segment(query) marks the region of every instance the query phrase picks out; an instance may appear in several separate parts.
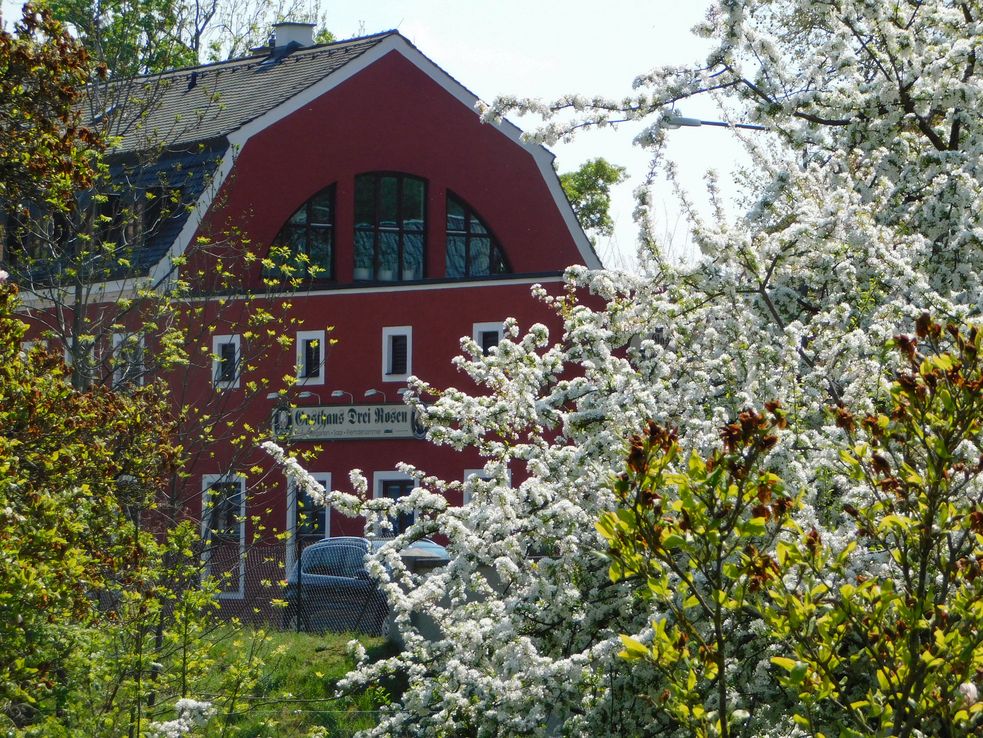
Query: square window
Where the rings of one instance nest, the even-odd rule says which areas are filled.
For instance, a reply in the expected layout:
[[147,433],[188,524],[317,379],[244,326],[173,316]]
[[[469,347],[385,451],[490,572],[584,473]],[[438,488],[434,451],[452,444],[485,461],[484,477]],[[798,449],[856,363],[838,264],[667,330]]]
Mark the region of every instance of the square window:
[[143,337],[136,334],[122,334],[118,333],[113,335],[113,388],[143,385],[144,365],[144,350]]
[[325,331],[302,331],[297,333],[296,344],[296,375],[299,382],[305,384],[322,384],[324,380],[324,369],[326,344],[325,339]]
[[238,335],[213,336],[212,358],[213,362],[213,377],[214,385],[218,388],[235,388],[239,387],[242,360],[241,353],[241,341]]
[[484,322],[473,324],[473,339],[480,347],[484,355],[488,355],[491,349],[497,346],[503,337],[503,323],[499,322]]
[[387,382],[404,381],[412,374],[412,327],[408,326],[401,327],[388,327],[383,329],[383,344],[382,351],[383,357],[382,380]]

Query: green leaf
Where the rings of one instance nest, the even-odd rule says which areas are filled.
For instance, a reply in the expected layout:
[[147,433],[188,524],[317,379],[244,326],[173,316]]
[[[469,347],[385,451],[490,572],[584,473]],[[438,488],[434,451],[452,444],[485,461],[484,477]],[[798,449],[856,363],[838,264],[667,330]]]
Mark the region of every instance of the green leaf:
[[646,658],[650,655],[649,649],[637,640],[626,635],[620,635],[619,637],[624,647],[624,651],[618,654],[619,656],[628,660],[634,660]]
[[771,657],[770,662],[788,671],[793,670],[797,666],[798,662],[790,658],[784,657],[779,657]]

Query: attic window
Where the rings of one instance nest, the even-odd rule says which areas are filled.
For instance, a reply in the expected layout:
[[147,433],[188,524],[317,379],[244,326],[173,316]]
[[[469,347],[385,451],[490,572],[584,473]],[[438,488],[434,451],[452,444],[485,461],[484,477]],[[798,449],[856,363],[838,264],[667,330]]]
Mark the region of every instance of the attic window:
[[266,264],[266,275],[287,278],[297,277],[307,280],[329,280],[334,278],[334,265],[335,186],[331,185],[319,192],[306,202],[291,216],[274,241],[274,247]]
[[447,200],[447,218],[446,229],[447,239],[445,268],[447,277],[459,279],[510,273],[511,271],[501,246],[480,217],[465,202],[448,193]]
[[424,246],[426,199],[426,185],[423,179],[400,173],[371,173],[358,176],[355,181],[355,279],[384,281],[421,279],[424,275]]

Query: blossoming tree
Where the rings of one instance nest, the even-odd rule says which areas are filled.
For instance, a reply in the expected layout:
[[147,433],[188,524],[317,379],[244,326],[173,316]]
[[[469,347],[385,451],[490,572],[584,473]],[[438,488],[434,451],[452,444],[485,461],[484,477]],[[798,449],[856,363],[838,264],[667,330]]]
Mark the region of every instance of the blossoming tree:
[[[642,74],[626,99],[496,100],[487,116],[517,110],[541,114],[543,141],[631,118],[651,122],[638,141],[652,149],[656,164],[676,104],[698,95],[714,95],[731,120],[761,124],[767,131],[743,135],[756,172],[746,183],[746,211],[738,217],[689,215],[703,259],[695,268],[677,269],[660,257],[659,245],[647,236],[644,275],[570,270],[564,298],[542,296],[564,319],[561,337],[507,323],[505,340],[486,356],[467,339],[457,365],[480,392],[415,384],[416,402],[434,443],[477,447],[487,460],[484,478],[445,483],[414,469],[420,484],[407,499],[364,501],[365,482],[355,475],[355,494],[331,493],[328,502],[383,526],[392,509],[418,512],[415,525],[382,552],[373,569],[391,599],[407,644],[403,654],[357,671],[348,681],[353,688],[393,671],[406,673],[408,688],[374,733],[381,736],[427,732],[446,735],[693,735],[693,711],[702,711],[705,734],[820,734],[803,710],[797,687],[817,671],[794,634],[783,630],[800,594],[788,568],[785,620],[769,620],[706,603],[697,631],[717,617],[716,631],[727,636],[731,658],[669,680],[654,651],[673,622],[672,593],[699,593],[708,582],[668,570],[659,592],[641,592],[638,577],[609,577],[608,547],[595,524],[622,503],[612,478],[623,470],[629,437],[645,432],[649,422],[676,429],[673,443],[698,460],[729,451],[718,432],[748,408],[781,407],[781,416],[752,470],[790,501],[779,525],[753,531],[762,584],[772,576],[786,528],[816,533],[828,561],[840,561],[848,549],[851,569],[894,582],[899,571],[871,537],[857,539],[857,522],[843,507],[868,511],[878,488],[846,474],[840,454],[852,431],[829,416],[831,406],[858,418],[878,415],[891,397],[891,378],[902,362],[886,345],[925,311],[960,323],[979,315],[983,290],[983,125],[977,111],[983,90],[979,60],[983,7],[979,2],[950,0],[886,3],[873,0],[718,0],[697,32],[714,42],[705,62]],[[396,550],[409,538],[440,533],[453,554],[450,565],[419,583],[401,564]],[[975,673],[962,673],[958,689],[947,683],[937,698],[976,702]],[[857,707],[884,734],[915,734],[910,718],[895,725]],[[980,486],[974,481],[959,489],[961,509],[980,509]],[[447,506],[446,493],[463,485],[472,501],[463,507]],[[426,640],[415,626],[423,618],[437,625],[439,637]],[[979,635],[971,636],[969,663],[981,668]],[[979,452],[975,435],[958,449],[968,457]],[[303,481],[300,467],[287,460],[288,472]],[[808,568],[808,548],[794,566]]]

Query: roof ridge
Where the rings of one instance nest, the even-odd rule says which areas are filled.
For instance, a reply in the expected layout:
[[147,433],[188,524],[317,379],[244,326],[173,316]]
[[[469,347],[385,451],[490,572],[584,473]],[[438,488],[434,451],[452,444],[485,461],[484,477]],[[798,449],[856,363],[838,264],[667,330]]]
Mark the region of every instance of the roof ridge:
[[[137,83],[144,81],[156,81],[186,75],[203,70],[207,72],[216,69],[220,70],[228,67],[247,66],[260,63],[269,57],[269,54],[251,54],[251,55],[190,66],[174,68],[159,72],[117,79],[111,79],[98,84],[114,84]],[[398,29],[392,29],[358,37],[309,46],[299,46],[289,56],[295,58],[302,54],[311,55],[333,49],[337,49],[377,40],[394,35],[400,36]]]

